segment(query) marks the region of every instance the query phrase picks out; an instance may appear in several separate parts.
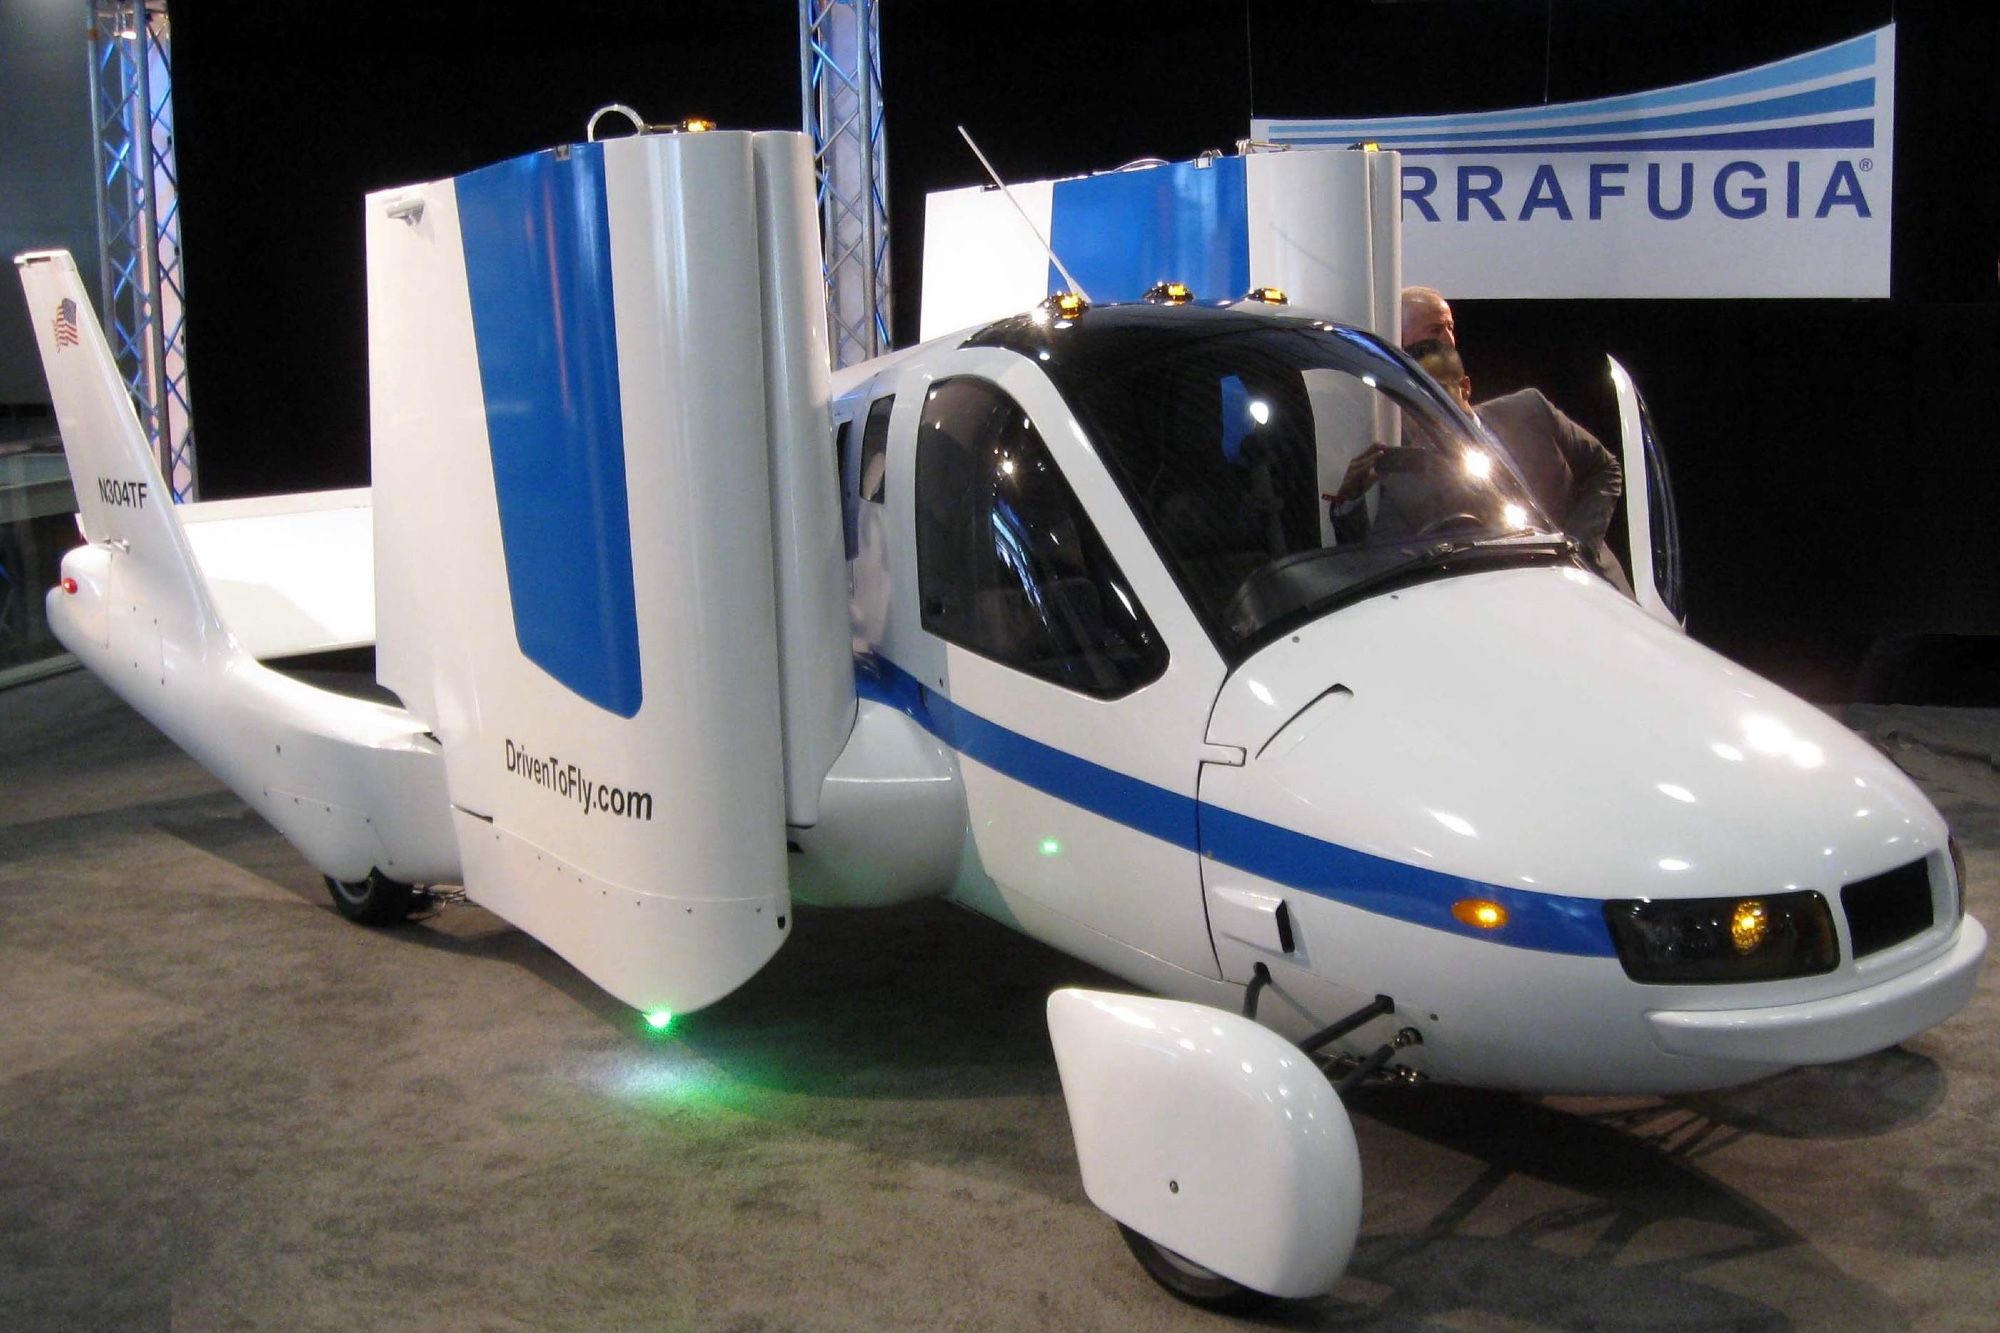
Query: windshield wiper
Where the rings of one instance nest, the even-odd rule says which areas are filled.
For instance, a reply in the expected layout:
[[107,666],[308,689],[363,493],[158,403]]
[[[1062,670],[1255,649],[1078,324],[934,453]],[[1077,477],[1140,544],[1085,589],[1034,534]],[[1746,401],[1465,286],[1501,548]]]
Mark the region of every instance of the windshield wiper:
[[1519,533],[1498,537],[1439,541],[1398,562],[1355,581],[1318,604],[1352,600],[1356,595],[1379,589],[1381,585],[1404,579],[1413,573],[1466,557],[1476,557],[1480,563],[1501,563],[1520,558],[1576,558],[1582,549],[1574,539],[1564,534]]
[[[1515,533],[1504,536],[1473,539],[1443,539],[1411,552],[1407,557],[1361,575],[1317,597],[1308,599],[1258,628],[1253,638],[1261,640],[1268,634],[1420,577],[1426,571],[1441,569],[1454,563],[1487,565],[1577,559],[1581,547],[1571,538],[1563,534]],[[1338,552],[1343,548],[1328,548],[1312,554],[1324,557]]]

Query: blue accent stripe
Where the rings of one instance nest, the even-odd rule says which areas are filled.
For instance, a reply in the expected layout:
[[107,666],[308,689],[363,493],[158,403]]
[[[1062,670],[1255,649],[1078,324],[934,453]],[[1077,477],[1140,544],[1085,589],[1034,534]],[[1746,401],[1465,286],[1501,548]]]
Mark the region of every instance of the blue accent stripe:
[[1802,83],[1871,68],[1877,59],[1877,33],[1869,33],[1842,43],[1741,72],[1668,88],[1567,104],[1450,116],[1370,119],[1278,121],[1272,128],[1283,141],[1292,141],[1295,135],[1311,135],[1314,141],[1349,143],[1384,133],[1423,132],[1458,125],[1532,125],[1584,117],[1650,112],[1723,98],[1766,92]]
[[634,717],[643,699],[626,482],[607,201],[601,146],[585,145],[518,158],[459,177],[456,188],[499,518],[516,636],[522,653],[576,694],[622,717]]
[[961,707],[885,659],[857,659],[857,694],[899,709],[960,753],[1042,792],[1183,848],[1196,849],[1198,836],[1196,802],[1190,798],[1118,772],[1011,731]]
[[1468,131],[1440,125],[1420,133],[1377,135],[1374,140],[1385,148],[1397,148],[1406,143],[1445,144],[1475,144],[1532,139],[1534,146],[1558,146],[1553,141],[1622,135],[1647,136],[1666,131],[1724,126],[1748,127],[1761,122],[1873,109],[1876,82],[1871,78],[1752,104],[1645,117],[1590,122],[1585,124],[1547,127],[1530,131],[1507,129]]
[[[1202,848],[1217,860],[1275,882],[1371,912],[1460,935],[1548,952],[1589,956],[1613,956],[1615,952],[1599,900],[1527,891],[1415,866],[1352,849],[1211,805],[1201,806]],[[1453,904],[1470,896],[1499,902],[1510,915],[1502,935],[1461,924],[1450,912]]]
[[[1052,198],[1051,245],[1093,301],[1136,301],[1158,281],[1186,282],[1199,301],[1239,299],[1250,287],[1249,234],[1245,167],[1242,158],[1224,158],[1203,169],[1192,162],[1055,182]],[[1048,273],[1051,294],[1065,285],[1052,264]]]
[[[1011,779],[1107,819],[1286,886],[1376,914],[1470,938],[1545,952],[1597,957],[1616,956],[1599,900],[1529,891],[1434,871],[1366,853],[1196,800],[1112,770],[1016,733],[957,705],[884,658],[867,656],[856,661],[857,694],[902,711],[954,749]],[[1452,904],[1469,896],[1499,901],[1510,915],[1501,935],[1460,923],[1451,913]]]

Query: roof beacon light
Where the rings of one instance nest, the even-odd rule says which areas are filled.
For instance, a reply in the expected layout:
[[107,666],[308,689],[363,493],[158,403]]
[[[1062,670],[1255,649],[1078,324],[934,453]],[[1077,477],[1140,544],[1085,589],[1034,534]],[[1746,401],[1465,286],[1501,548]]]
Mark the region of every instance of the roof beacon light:
[[1089,302],[1080,294],[1066,290],[1052,294],[1036,307],[1037,323],[1045,322],[1050,319],[1065,321],[1079,320],[1089,307]]
[[1190,303],[1193,299],[1193,293],[1185,283],[1166,281],[1157,283],[1145,293],[1143,299],[1148,303],[1178,306]]
[[1244,297],[1244,301],[1253,301],[1276,305],[1288,305],[1288,297],[1284,291],[1274,286],[1262,286],[1251,289]]

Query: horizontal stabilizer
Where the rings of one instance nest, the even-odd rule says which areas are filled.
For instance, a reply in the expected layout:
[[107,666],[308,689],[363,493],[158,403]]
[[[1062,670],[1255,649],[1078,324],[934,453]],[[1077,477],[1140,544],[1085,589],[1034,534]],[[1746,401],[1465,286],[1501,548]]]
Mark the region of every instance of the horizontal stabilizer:
[[374,641],[374,600],[372,512],[368,488],[181,504],[176,511],[221,621],[250,655],[263,660],[370,646]]

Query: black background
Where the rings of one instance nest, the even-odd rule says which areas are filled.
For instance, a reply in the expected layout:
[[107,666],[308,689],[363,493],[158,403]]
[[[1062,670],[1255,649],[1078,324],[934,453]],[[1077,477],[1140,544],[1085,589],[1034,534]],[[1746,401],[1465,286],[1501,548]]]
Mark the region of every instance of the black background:
[[[1733,0],[1264,0],[1214,3],[886,0],[882,35],[899,344],[916,334],[924,193],[982,179],[952,127],[966,123],[1005,176],[1027,180],[1233,146],[1253,114],[1338,116],[1478,110],[1634,91],[1734,71],[1899,22],[1892,297],[1889,301],[1497,301],[1456,303],[1461,343],[1479,397],[1535,382],[1603,435],[1614,427],[1600,356],[1614,353],[1643,385],[1673,466],[1688,562],[1689,625],[1699,638],[1812,697],[2000,703],[2000,590],[1995,420],[2000,419],[2000,112],[2000,6],[1931,0],[1775,4]],[[800,121],[795,4],[570,3],[526,9],[424,7],[367,0],[291,10],[277,26],[214,0],[172,3],[191,369],[205,498],[364,483],[368,469],[361,196],[369,190],[442,176],[580,137],[592,109],[619,100],[662,122],[699,113],[730,127],[795,127]]]

